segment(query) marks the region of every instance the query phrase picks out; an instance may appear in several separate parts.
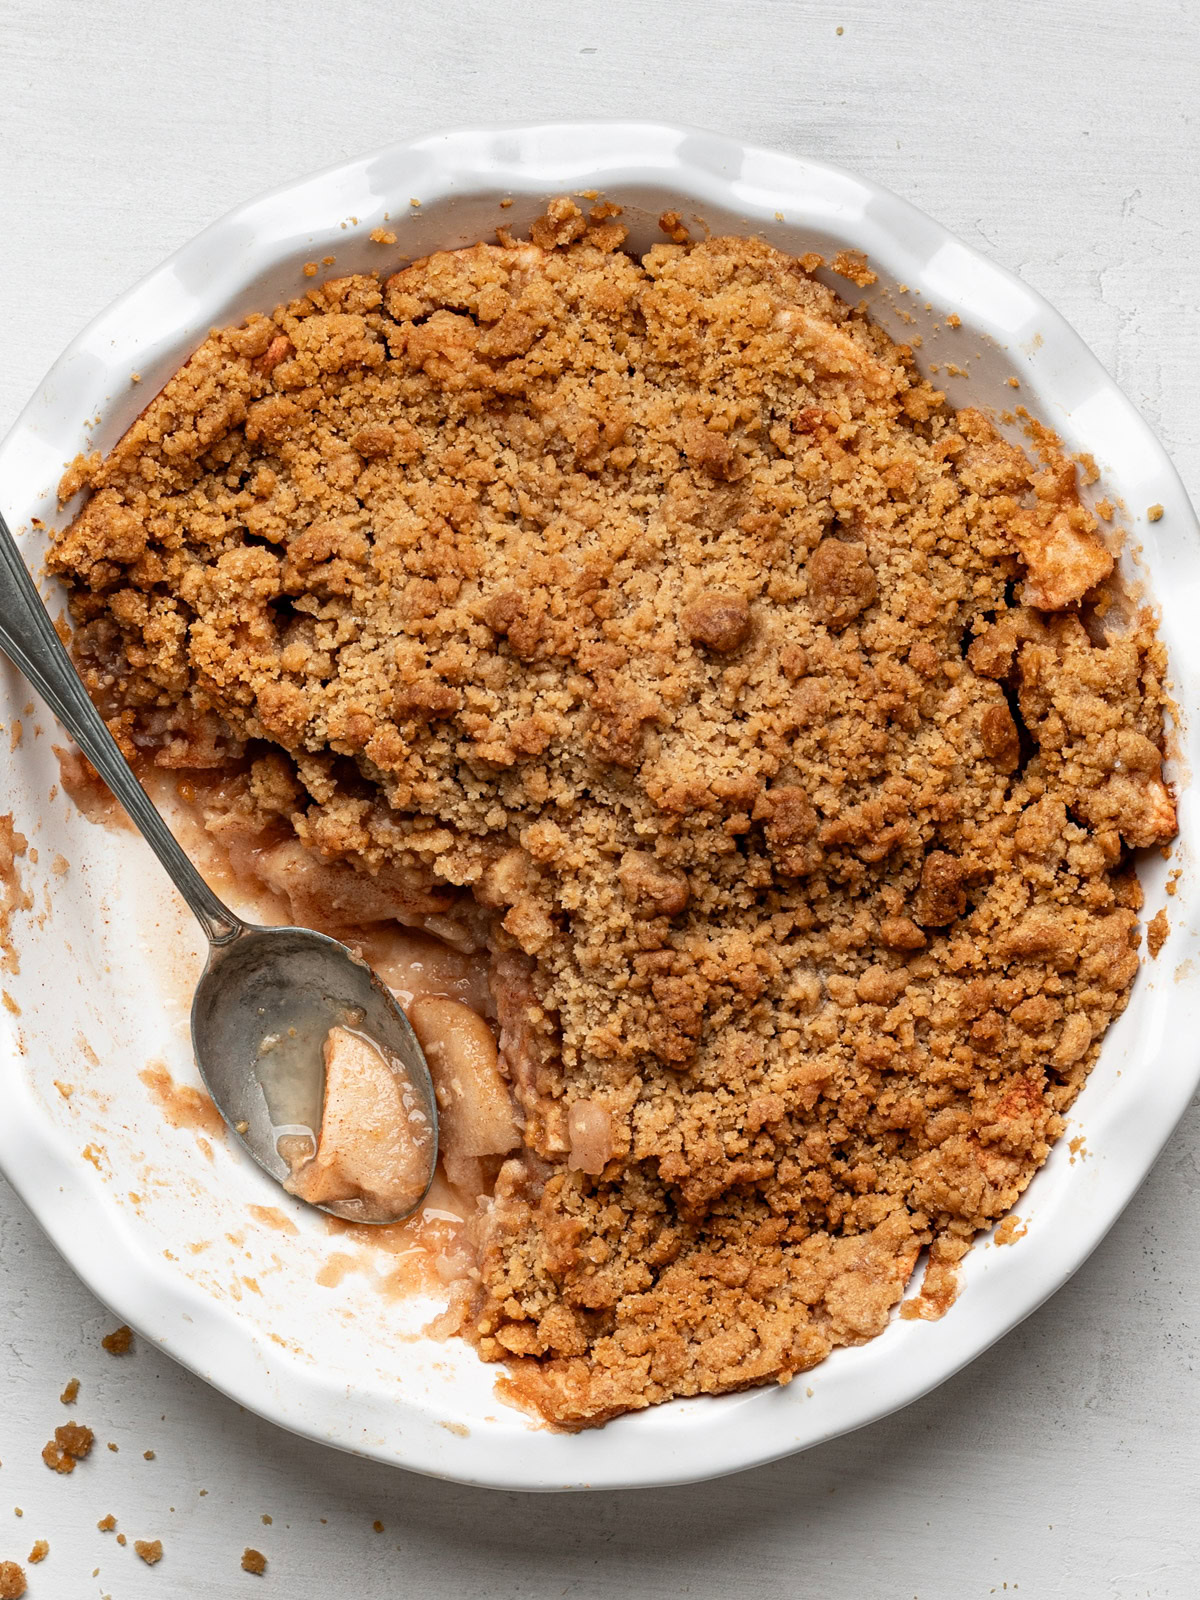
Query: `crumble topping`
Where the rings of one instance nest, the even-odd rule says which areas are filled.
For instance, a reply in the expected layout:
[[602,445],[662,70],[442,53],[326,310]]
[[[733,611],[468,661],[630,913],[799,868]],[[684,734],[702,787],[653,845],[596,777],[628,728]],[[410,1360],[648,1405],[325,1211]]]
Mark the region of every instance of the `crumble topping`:
[[509,1362],[509,1393],[561,1427],[584,1427],[664,1399],[783,1380],[883,1330],[926,1246],[931,1268],[909,1315],[940,1315],[971,1237],[1007,1212],[1045,1158],[1137,971],[1141,896],[1129,852],[1171,838],[1176,815],[1161,773],[1165,659],[1150,616],[1126,604],[1071,464],[1043,430],[1033,462],[976,410],[953,411],[884,332],[815,277],[820,258],[793,259],[752,238],[674,239],[632,260],[613,210],[554,201],[524,241],[438,253],[387,278],[345,277],[206,340],[110,453],[73,464],[60,493],[91,492],[49,563],[67,581],[84,677],[128,755],[180,773],[235,867],[288,894],[295,918],[343,928],[398,920],[487,955],[508,1109],[460,1161],[483,1197],[472,1230],[478,1277],[456,1297],[454,1322],[487,1359]]

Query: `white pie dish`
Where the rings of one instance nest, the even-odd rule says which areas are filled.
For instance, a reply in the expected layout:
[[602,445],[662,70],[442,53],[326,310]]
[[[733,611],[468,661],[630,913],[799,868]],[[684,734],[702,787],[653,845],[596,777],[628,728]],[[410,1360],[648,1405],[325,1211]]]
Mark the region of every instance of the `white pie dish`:
[[[151,1060],[165,1060],[177,1082],[195,1082],[181,1002],[200,966],[200,937],[136,837],[91,826],[60,791],[49,718],[21,715],[30,695],[14,671],[0,666],[0,722],[24,721],[22,742],[0,744],[0,794],[39,855],[21,868],[37,904],[13,921],[21,971],[0,978],[21,1013],[0,1009],[0,1166],[81,1277],[124,1320],[232,1397],[283,1427],[399,1465],[471,1483],[526,1489],[638,1486],[701,1479],[787,1454],[876,1419],[943,1381],[1034,1309],[1085,1260],[1145,1176],[1200,1079],[1200,990],[1187,978],[1197,950],[1191,795],[1181,787],[1177,895],[1166,899],[1167,862],[1145,861],[1146,918],[1166,904],[1173,931],[1157,962],[1147,962],[1071,1117],[1087,1157],[1060,1142],[1019,1208],[1030,1229],[1012,1249],[979,1245],[966,1260],[960,1299],[940,1323],[899,1321],[862,1349],[843,1350],[787,1388],[675,1403],[572,1437],[536,1428],[493,1395],[495,1377],[464,1344],[421,1339],[431,1300],[391,1301],[360,1271],[322,1288],[315,1274],[347,1249],[228,1142],[214,1139],[210,1159],[191,1131],[168,1128],[138,1075]],[[1144,579],[1160,610],[1180,715],[1173,746],[1176,784],[1195,766],[1194,709],[1200,699],[1200,643],[1190,622],[1200,581],[1200,528],[1162,447],[1081,341],[1038,295],[892,194],[835,169],[678,127],[596,123],[450,133],[403,144],[271,193],[216,222],[100,316],[62,355],[0,449],[2,506],[34,563],[42,549],[32,519],[55,520],[53,492],[64,462],[82,448],[107,449],[208,329],[303,291],[302,263],[334,254],[339,275],[489,236],[500,222],[518,232],[553,194],[596,189],[627,207],[635,248],[659,237],[654,219],[669,207],[721,231],[756,232],[794,252],[865,250],[881,280],[866,296],[894,335],[923,334],[921,360],[969,367],[971,377],[946,380],[951,399],[1003,410],[1019,400],[1102,468],[1097,490],[1122,501]],[[247,1208],[285,1211],[300,1233],[283,1236]],[[368,239],[383,224],[399,235],[393,248]],[[146,951],[136,963],[120,951],[126,938]],[[1165,516],[1149,525],[1144,509],[1157,502]],[[53,875],[60,853],[72,870]]]

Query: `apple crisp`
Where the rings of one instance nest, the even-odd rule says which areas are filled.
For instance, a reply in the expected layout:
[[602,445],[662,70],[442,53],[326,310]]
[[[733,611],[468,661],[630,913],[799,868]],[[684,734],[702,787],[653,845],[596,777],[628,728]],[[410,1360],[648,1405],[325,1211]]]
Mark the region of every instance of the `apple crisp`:
[[296,918],[344,928],[398,921],[485,956],[500,1052],[447,1161],[477,1199],[452,1321],[486,1360],[509,1363],[509,1393],[560,1427],[580,1428],[665,1399],[782,1381],[882,1332],[927,1248],[926,1307],[944,1308],[969,1241],[1008,1211],[1046,1157],[1138,970],[1140,892],[1130,853],[1173,837],[1175,810],[1162,776],[1165,659],[1150,616],[1124,600],[1072,466],[1044,433],[1032,460],[977,410],[954,411],[880,328],[821,281],[819,257],[792,258],[750,237],[662,243],[633,259],[614,208],[555,201],[523,240],[438,253],[388,277],[348,276],[207,338],[112,451],[69,468],[61,494],[91,493],[50,556],[68,586],[80,668],[128,755],[178,772],[238,869],[289,895]]

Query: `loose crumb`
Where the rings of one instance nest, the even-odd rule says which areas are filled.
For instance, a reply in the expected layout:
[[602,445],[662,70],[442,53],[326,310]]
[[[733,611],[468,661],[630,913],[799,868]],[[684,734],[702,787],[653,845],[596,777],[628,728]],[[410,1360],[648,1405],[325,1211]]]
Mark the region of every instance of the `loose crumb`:
[[67,1423],[55,1429],[54,1438],[42,1449],[42,1458],[46,1465],[59,1474],[66,1475],[73,1472],[78,1461],[85,1459],[93,1448],[94,1434],[90,1428],[74,1423]]
[[1165,909],[1160,908],[1148,924],[1146,930],[1146,937],[1148,950],[1152,959],[1156,960],[1169,935],[1170,929]]
[[394,245],[397,241],[397,234],[380,226],[371,231],[369,238],[374,242],[385,245]]
[[43,1539],[35,1541],[26,1560],[31,1564],[38,1564],[45,1560],[50,1550],[49,1542]]
[[109,1441],[107,1444],[107,1448],[111,1453],[119,1453],[119,1447],[115,1442]]
[[947,327],[954,329],[961,327],[961,317],[956,313],[951,313],[946,316],[945,321]]
[[241,1566],[244,1571],[257,1575],[262,1575],[265,1571],[267,1564],[267,1558],[259,1551],[251,1547],[245,1547],[241,1561]]
[[1025,1237],[1029,1227],[1015,1213],[1011,1213],[1001,1221],[994,1234],[994,1243],[999,1246],[1005,1246],[1010,1245]]
[[1153,523],[1161,520],[1164,514],[1164,508],[1160,503],[1156,503],[1148,507],[1146,512],[1147,520]]
[[270,1514],[262,1514],[261,1520],[264,1525],[272,1525],[273,1519]]
[[384,1533],[384,1525],[381,1521],[377,1520],[372,1523],[374,1531],[378,1534]]
[[143,1458],[148,1461],[152,1461],[156,1459],[156,1452],[152,1449],[148,1449],[143,1452]]
[[123,1325],[101,1339],[102,1347],[110,1354],[114,1356],[122,1356],[127,1354],[133,1349],[133,1336],[132,1331],[127,1325]]
[[319,269],[317,262],[306,262],[302,268],[304,276],[311,278],[316,276]]
[[1006,381],[1008,386],[1013,389],[1018,389],[1020,386],[1019,380],[1014,376],[1009,376]]
[[121,1532],[117,1532],[116,1539],[117,1544],[123,1547],[127,1545],[127,1536]]
[[857,250],[842,250],[836,255],[831,263],[831,270],[859,287],[867,287],[877,282],[877,276],[869,266],[865,253]]
[[99,1520],[96,1525],[98,1530],[104,1532],[110,1532],[116,1529],[116,1519],[114,1515],[109,1513]]
[[135,1540],[134,1549],[137,1555],[148,1565],[154,1566],[162,1559],[163,1547],[161,1540],[150,1541],[142,1540]]
[[0,1561],[0,1600],[21,1600],[27,1591],[25,1571],[13,1561]]
[[61,1403],[65,1405],[71,1405],[75,1403],[80,1390],[80,1379],[72,1378],[67,1383],[59,1398]]

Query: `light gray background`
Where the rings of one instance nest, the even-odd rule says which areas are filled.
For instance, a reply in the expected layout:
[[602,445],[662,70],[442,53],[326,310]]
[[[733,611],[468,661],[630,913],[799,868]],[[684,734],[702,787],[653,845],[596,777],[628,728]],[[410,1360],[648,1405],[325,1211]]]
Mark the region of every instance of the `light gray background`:
[[[1040,289],[1077,327],[1162,435],[1195,499],[1200,497],[1200,10],[1182,0],[1040,0],[991,5],[960,0],[600,0],[580,6],[560,0],[296,0],[0,0],[0,434],[59,350],[98,309],[216,215],[256,191],[405,135],[471,122],[599,115],[675,119],[842,164],[895,189]],[[97,1344],[114,1320],[74,1281],[16,1198],[0,1183],[0,1558],[24,1558],[34,1537],[50,1539],[50,1559],[29,1571],[31,1600],[258,1594],[238,1560],[248,1542],[270,1556],[263,1594],[452,1597],[814,1596],[826,1600],[968,1600],[993,1594],[1131,1600],[1200,1596],[1200,1399],[1195,1378],[1200,1247],[1200,1118],[1194,1105],[1144,1189],[1092,1260],[1054,1301],[969,1370],[905,1413],[799,1458],[715,1484],[669,1491],[548,1498],[461,1490],[354,1460],[286,1436],[208,1390],[152,1350],[115,1362]],[[56,1397],[70,1375],[84,1382],[76,1415],[99,1431],[99,1450],[71,1479],[57,1479],[39,1463],[40,1447],[67,1414]],[[110,1510],[133,1537],[163,1537],[167,1556],[153,1571],[93,1527]]]

